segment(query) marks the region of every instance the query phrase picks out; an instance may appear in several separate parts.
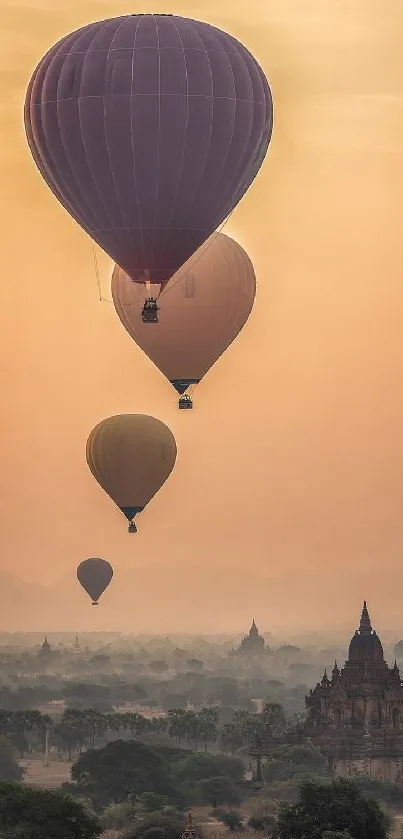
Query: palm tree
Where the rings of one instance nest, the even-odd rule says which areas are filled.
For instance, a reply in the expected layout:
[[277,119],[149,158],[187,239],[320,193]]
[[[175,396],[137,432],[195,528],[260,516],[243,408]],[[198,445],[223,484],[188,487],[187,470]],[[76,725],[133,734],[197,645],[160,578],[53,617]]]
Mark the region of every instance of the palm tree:
[[122,715],[117,713],[109,713],[105,715],[105,744],[106,742],[108,729],[116,733],[117,735],[116,739],[120,739],[120,730],[122,726],[122,722],[121,719]]
[[198,749],[198,745],[201,738],[202,728],[202,724],[199,715],[196,713],[189,710],[186,714],[186,733],[188,744],[193,741],[195,748],[196,752]]
[[83,746],[87,744],[90,736],[90,732],[88,722],[84,712],[76,709],[66,709],[63,714],[61,721],[61,725],[63,725],[64,736],[68,738],[65,742],[69,742],[69,753],[72,745],[79,744],[79,753],[81,753]]
[[89,731],[89,749],[95,749],[95,739],[105,731],[105,716],[100,712],[92,708],[84,710],[83,715]]
[[182,739],[187,736],[187,712],[182,709],[171,709],[167,711],[168,725],[168,732],[169,736],[176,739],[179,747],[180,747]]
[[200,736],[204,743],[204,751],[207,752],[208,744],[209,742],[214,743],[218,737],[218,722],[219,716],[217,710],[213,708],[202,708],[197,715],[199,723]]
[[29,750],[32,754],[33,748],[33,742],[34,732],[40,729],[41,725],[42,717],[41,713],[37,710],[27,710],[23,712],[24,716],[24,733],[29,732],[29,738],[28,740],[29,744]]
[[167,717],[154,717],[154,718],[147,720],[147,727],[149,731],[158,735],[159,735],[167,731],[168,725],[168,721]]
[[140,714],[135,712],[127,715],[128,719],[129,726],[133,739],[136,737],[140,737],[145,731],[147,727],[147,722],[145,718]]
[[46,750],[46,737],[50,732],[53,728],[53,721],[50,715],[46,714],[41,714],[41,718],[40,722],[38,726],[38,730],[40,731],[42,739],[42,746],[44,753]]

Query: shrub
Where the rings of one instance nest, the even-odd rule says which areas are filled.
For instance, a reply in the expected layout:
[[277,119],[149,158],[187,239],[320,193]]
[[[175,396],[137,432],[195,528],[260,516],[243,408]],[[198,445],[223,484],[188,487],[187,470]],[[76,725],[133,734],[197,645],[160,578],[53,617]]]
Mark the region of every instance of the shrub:
[[229,811],[221,814],[219,819],[231,832],[238,831],[242,831],[243,827],[242,818],[240,813],[236,811]]
[[136,819],[137,810],[136,805],[132,802],[128,801],[110,805],[105,808],[101,817],[101,824],[103,829],[123,829]]

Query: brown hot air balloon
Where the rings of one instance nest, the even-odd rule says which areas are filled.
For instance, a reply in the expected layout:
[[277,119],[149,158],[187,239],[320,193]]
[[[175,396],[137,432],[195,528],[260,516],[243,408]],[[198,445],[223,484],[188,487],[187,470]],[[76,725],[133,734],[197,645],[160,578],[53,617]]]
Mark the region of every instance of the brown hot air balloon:
[[142,511],[168,478],[175,464],[177,452],[176,442],[171,431],[163,422],[150,416],[135,414],[111,416],[98,424],[92,431],[87,441],[86,453],[88,466],[96,480],[129,520],[129,532],[136,532],[136,527],[133,520],[136,514]]
[[93,607],[98,604],[99,599],[110,583],[113,576],[113,569],[108,561],[98,558],[90,558],[81,562],[77,569],[77,577],[79,582],[86,592],[91,598]]
[[142,307],[144,300],[144,288],[133,282],[117,264],[112,275],[112,295],[116,311],[123,325],[134,340],[173,385],[179,394],[184,394],[190,385],[198,383],[236,337],[246,322],[253,306],[256,290],[256,279],[252,263],[242,247],[236,242],[222,233],[215,233],[174,276],[158,300],[160,310],[158,323],[152,326],[143,320]]

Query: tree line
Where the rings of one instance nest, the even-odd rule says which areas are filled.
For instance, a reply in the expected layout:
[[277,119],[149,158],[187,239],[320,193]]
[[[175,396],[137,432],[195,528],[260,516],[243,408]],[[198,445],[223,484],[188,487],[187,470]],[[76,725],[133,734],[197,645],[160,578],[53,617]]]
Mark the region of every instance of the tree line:
[[101,746],[114,739],[168,738],[176,742],[178,746],[207,751],[211,748],[233,754],[240,748],[249,745],[256,736],[270,730],[280,735],[287,729],[287,721],[282,706],[276,703],[267,703],[259,714],[243,710],[234,710],[231,721],[219,725],[219,711],[215,708],[202,708],[198,711],[171,708],[164,716],[147,717],[138,712],[104,713],[92,708],[84,709],[66,708],[59,719],[34,709],[11,711],[0,708],[0,735],[7,735],[22,757],[28,752],[45,751],[46,747],[54,747],[71,760],[73,754]]

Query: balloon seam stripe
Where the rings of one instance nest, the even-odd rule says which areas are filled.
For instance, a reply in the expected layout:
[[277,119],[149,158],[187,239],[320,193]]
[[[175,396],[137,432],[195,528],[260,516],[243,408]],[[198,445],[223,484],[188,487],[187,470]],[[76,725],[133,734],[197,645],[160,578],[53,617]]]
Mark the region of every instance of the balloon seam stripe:
[[183,142],[180,165],[175,194],[172,203],[172,208],[169,219],[169,224],[166,229],[166,233],[163,248],[163,252],[165,251],[168,232],[171,229],[177,229],[171,227],[172,220],[175,216],[183,171],[185,157],[187,136],[188,132],[189,112],[189,80],[185,49],[181,35],[175,21],[173,21],[174,26],[181,44],[181,48],[185,70],[186,88],[185,98],[186,104],[186,109]]

